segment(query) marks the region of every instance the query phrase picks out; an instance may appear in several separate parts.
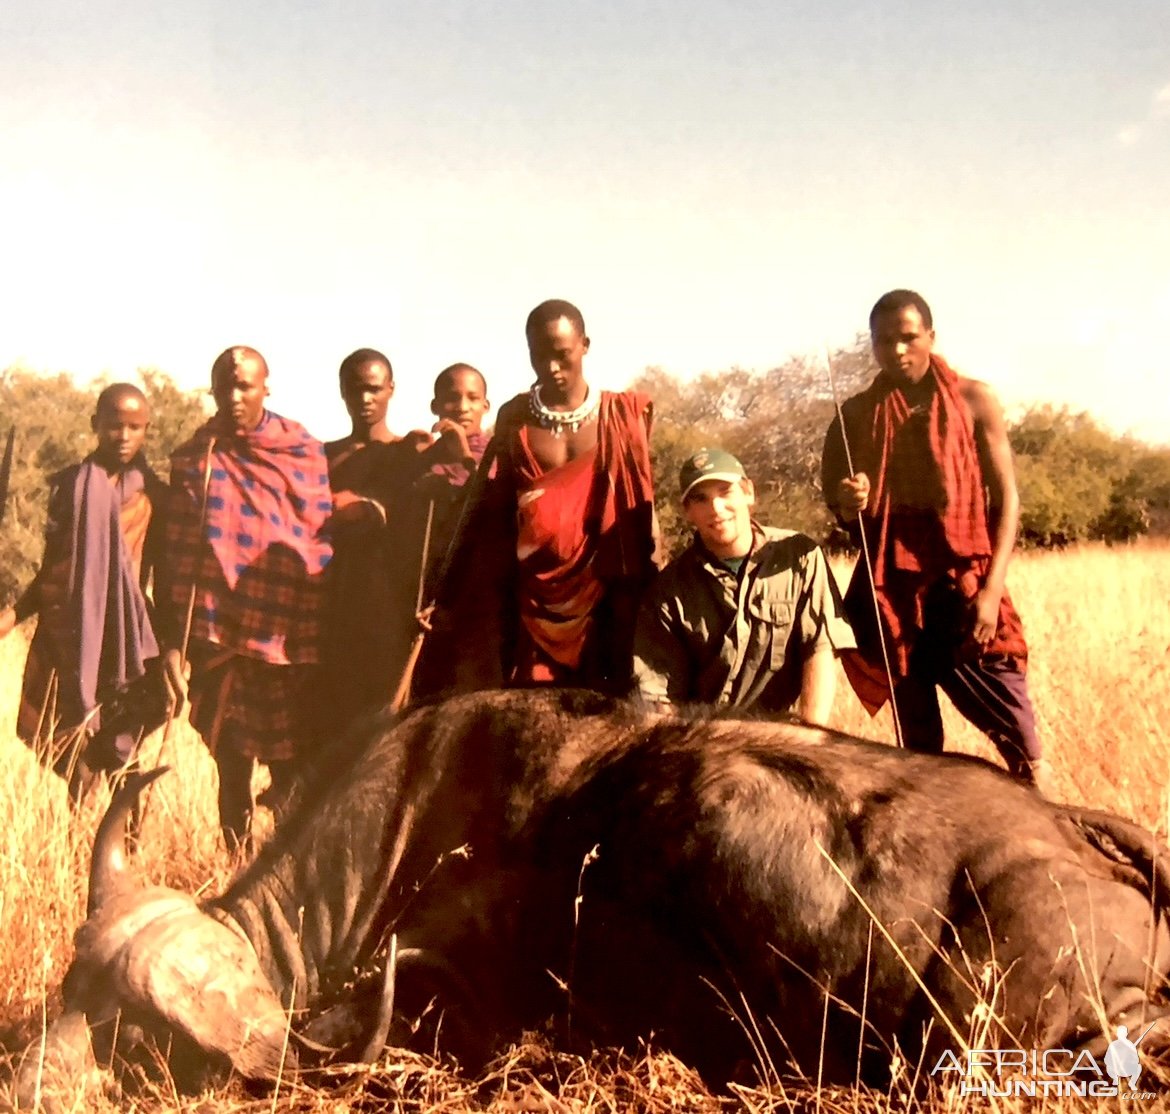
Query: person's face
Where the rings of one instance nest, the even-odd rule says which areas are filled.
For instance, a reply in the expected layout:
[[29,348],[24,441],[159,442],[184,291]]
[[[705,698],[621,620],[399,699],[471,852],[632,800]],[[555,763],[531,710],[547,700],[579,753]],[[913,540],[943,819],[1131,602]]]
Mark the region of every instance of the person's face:
[[268,393],[267,384],[267,371],[262,361],[252,356],[246,356],[235,365],[220,365],[213,370],[212,392],[220,419],[236,433],[246,433],[256,428],[260,422],[264,409],[264,400]]
[[436,417],[456,422],[468,432],[479,432],[485,415],[490,407],[481,377],[470,370],[459,370],[446,376],[431,405],[432,412]]
[[928,371],[935,333],[925,326],[919,310],[913,306],[907,306],[898,311],[879,316],[871,333],[872,348],[876,360],[885,375],[899,385],[918,383]]
[[583,379],[583,360],[589,348],[589,338],[582,335],[567,317],[561,317],[535,326],[527,335],[531,364],[546,401],[567,397]]
[[750,550],[752,537],[751,512],[755,504],[754,487],[749,479],[733,482],[713,479],[703,481],[691,489],[683,505],[684,515],[707,549],[716,557],[742,556]]
[[98,441],[96,453],[99,463],[108,468],[118,468],[127,464],[141,451],[149,425],[149,412],[145,402],[132,395],[125,395],[103,403],[92,416],[91,425]]
[[361,363],[348,373],[341,387],[341,394],[351,419],[356,425],[371,429],[385,420],[389,402],[395,389],[390,368],[382,361],[372,360]]

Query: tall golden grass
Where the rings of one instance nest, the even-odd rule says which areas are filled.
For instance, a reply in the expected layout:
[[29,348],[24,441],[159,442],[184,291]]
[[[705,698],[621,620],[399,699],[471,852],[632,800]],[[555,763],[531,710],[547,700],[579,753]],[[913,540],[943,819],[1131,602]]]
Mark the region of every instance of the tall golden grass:
[[[1030,687],[1059,798],[1121,812],[1166,835],[1170,801],[1170,547],[1151,544],[1129,548],[1092,547],[1017,556],[1009,580],[1031,643]],[[769,1085],[715,1098],[689,1070],[664,1054],[599,1052],[590,1060],[558,1053],[537,1042],[511,1049],[480,1080],[467,1080],[419,1057],[408,1057],[318,1088],[292,1082],[274,1095],[258,1098],[233,1085],[219,1092],[184,1098],[163,1087],[138,1102],[161,1111],[339,1111],[353,1109],[547,1111],[713,1110],[732,1105],[748,1110],[882,1111],[917,1107],[919,1099],[843,1089]],[[12,1051],[37,1035],[60,1007],[60,985],[71,956],[71,935],[84,916],[89,847],[107,797],[100,791],[73,817],[60,780],[42,770],[14,736],[14,721],[26,644],[20,631],[0,643],[0,967],[0,1045]],[[218,842],[214,766],[189,726],[179,725],[162,756],[175,770],[155,787],[145,824],[137,869],[151,882],[214,892],[225,885],[233,868]],[[834,727],[891,742],[894,734],[887,712],[869,721],[842,680],[835,703]],[[948,746],[996,760],[994,749],[947,706]],[[949,1095],[930,1103],[931,1110],[984,1110],[988,1101]],[[1070,1109],[1052,1099],[1036,1099],[1029,1107]],[[147,740],[148,761],[159,752],[161,737]],[[1143,1110],[1170,1108],[1162,1099],[1140,1104]],[[84,1109],[117,1108],[88,1097]],[[1001,1111],[1022,1109],[1021,1104],[996,1099]],[[1096,1109],[1101,1100],[1086,1099],[1082,1108]]]

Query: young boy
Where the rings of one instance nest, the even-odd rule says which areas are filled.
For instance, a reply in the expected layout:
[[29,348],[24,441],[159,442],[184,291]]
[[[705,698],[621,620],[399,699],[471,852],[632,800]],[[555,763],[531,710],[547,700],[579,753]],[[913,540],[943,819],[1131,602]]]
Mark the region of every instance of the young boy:
[[428,528],[424,602],[434,601],[442,588],[445,604],[436,611],[414,678],[412,692],[417,696],[475,690],[499,684],[503,679],[493,665],[486,673],[482,667],[484,655],[470,652],[469,641],[491,636],[485,627],[488,617],[481,594],[467,588],[461,577],[447,577],[448,583],[442,587],[439,582],[449,570],[448,556],[462,517],[468,482],[484,457],[490,438],[481,427],[490,407],[484,375],[467,363],[456,363],[442,370],[435,380],[430,412],[439,419],[432,430],[439,438],[426,456],[440,459],[416,485],[416,514],[423,519],[422,532]]
[[435,578],[439,575],[459,521],[467,483],[482,459],[490,439],[482,430],[483,419],[490,409],[485,378],[477,369],[465,363],[456,363],[440,372],[434,383],[431,412],[439,419],[432,429],[440,440],[426,455],[441,458],[417,486],[424,502],[434,501],[428,552],[425,598],[431,600],[436,588]]
[[139,740],[165,720],[166,700],[159,663],[159,650],[144,587],[163,550],[159,509],[167,491],[141,455],[150,420],[149,405],[141,389],[120,382],[101,391],[91,422],[98,446],[87,458],[51,476],[44,560],[34,580],[13,607],[0,611],[0,638],[8,634],[18,622],[37,614],[40,618],[28,654],[17,721],[17,734],[57,773],[68,780],[71,802],[79,802],[99,774],[116,772],[132,759]]

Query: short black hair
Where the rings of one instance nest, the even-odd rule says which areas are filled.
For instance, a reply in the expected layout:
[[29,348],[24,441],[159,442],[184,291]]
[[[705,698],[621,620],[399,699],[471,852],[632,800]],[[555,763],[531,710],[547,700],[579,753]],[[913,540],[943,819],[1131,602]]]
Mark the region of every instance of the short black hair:
[[525,327],[526,337],[536,328],[563,317],[567,318],[581,336],[585,336],[585,324],[580,310],[569,301],[558,299],[551,299],[541,303],[532,310],[528,316]]
[[376,362],[382,363],[387,367],[390,383],[394,383],[394,375],[392,366],[389,359],[380,351],[370,348],[359,348],[344,358],[339,367],[339,382],[343,386],[350,375],[362,364]]
[[120,382],[111,384],[104,388],[97,397],[94,410],[95,415],[105,407],[110,406],[116,407],[126,397],[137,399],[149,410],[149,401],[143,391],[135,385],[130,383]]
[[897,313],[908,307],[914,307],[919,313],[923,323],[928,330],[933,328],[932,314],[929,306],[925,299],[915,291],[907,289],[895,289],[884,294],[874,305],[869,316],[869,327],[871,334],[874,330],[878,319],[892,313]]
[[485,376],[476,367],[464,362],[457,362],[442,370],[435,379],[433,387],[433,397],[437,398],[444,384],[457,372],[464,371],[473,373],[479,380],[485,396],[487,395],[487,388]]

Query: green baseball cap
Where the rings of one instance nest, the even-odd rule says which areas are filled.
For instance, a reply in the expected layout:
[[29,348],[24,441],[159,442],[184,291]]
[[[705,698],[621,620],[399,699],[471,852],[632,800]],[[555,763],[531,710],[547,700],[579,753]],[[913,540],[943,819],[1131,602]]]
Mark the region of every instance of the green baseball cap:
[[746,478],[746,473],[740,461],[728,452],[718,449],[702,448],[684,462],[680,470],[679,477],[680,496],[684,501],[692,489],[698,484],[707,480],[719,480],[733,483]]

